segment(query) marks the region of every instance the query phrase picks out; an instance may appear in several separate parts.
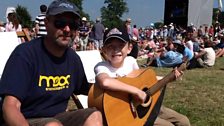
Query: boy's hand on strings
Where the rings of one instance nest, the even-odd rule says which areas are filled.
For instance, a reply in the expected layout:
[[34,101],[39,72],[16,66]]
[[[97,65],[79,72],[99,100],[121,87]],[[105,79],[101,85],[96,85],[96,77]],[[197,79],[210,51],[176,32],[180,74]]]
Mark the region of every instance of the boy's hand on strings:
[[140,103],[144,103],[146,99],[147,95],[145,92],[139,89],[135,91],[137,92],[134,94],[133,95],[134,99],[138,102]]
[[173,71],[174,71],[175,77],[177,81],[179,79],[182,80],[183,72],[184,71],[179,71],[176,66]]

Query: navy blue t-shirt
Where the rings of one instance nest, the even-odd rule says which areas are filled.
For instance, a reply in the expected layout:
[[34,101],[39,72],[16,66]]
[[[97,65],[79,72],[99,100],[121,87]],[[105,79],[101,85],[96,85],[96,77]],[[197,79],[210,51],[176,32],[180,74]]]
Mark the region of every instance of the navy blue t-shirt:
[[50,117],[65,111],[68,104],[69,97],[74,93],[77,94],[88,94],[89,87],[84,70],[82,63],[79,56],[72,50],[68,48],[63,56],[59,58],[52,55],[48,52],[44,46],[43,42],[43,38],[39,38],[27,43],[21,44],[13,51],[8,61],[7,62],[1,78],[0,85],[0,96],[10,95],[14,96],[20,100],[21,104],[21,111],[26,118],[37,117]]

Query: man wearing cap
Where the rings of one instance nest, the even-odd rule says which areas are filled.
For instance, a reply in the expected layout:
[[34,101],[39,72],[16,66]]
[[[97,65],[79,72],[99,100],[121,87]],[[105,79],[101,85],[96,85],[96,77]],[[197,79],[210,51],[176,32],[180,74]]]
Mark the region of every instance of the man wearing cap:
[[0,123],[1,125],[16,126],[47,126],[51,125],[58,126],[102,126],[102,117],[100,112],[92,108],[84,109],[80,109],[73,111],[66,111],[69,99],[72,94],[87,94],[89,89],[89,84],[88,84],[82,63],[78,55],[70,48],[68,46],[75,36],[72,33],[78,29],[78,25],[80,18],[77,7],[66,0],[54,0],[49,6],[46,15],[45,23],[48,34],[44,37],[34,39],[28,43],[21,44],[13,51],[7,62],[1,78],[0,87],[0,104],[2,109],[2,113],[0,113],[0,119],[4,119],[4,122]]

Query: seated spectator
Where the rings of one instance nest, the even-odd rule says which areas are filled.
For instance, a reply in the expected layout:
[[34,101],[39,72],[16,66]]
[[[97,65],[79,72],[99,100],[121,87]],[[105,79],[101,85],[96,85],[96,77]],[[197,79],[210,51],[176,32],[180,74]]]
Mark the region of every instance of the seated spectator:
[[69,46],[75,51],[78,51],[80,47],[80,40],[79,33],[80,32],[76,31],[74,32],[73,33],[73,34],[75,37],[73,41],[71,42]]
[[220,44],[219,42],[216,46],[216,58],[221,57],[224,55],[224,38],[221,38]]
[[185,62],[190,61],[193,57],[194,55],[192,51],[188,48],[184,46],[180,40],[176,40],[173,42],[175,50],[183,55],[183,60],[182,58],[183,62]]
[[156,50],[156,45],[154,41],[152,40],[154,39],[146,39],[145,37],[143,41],[142,39],[142,45],[140,47],[139,55],[142,56],[147,55],[145,56],[149,58],[153,57],[154,54]]
[[167,40],[167,45],[164,47],[162,47],[156,50],[156,55],[154,55],[154,57],[150,59],[150,58],[147,59],[147,63],[141,66],[144,67],[150,66],[163,67],[174,67],[182,63],[182,61],[183,55],[178,52],[175,51],[174,45],[172,39],[168,37]]
[[139,56],[143,56],[148,54],[148,53],[152,52],[152,49],[149,45],[149,43],[147,39],[145,37],[140,43],[139,48],[140,48],[139,52]]
[[208,41],[210,42],[205,42],[204,44],[205,48],[203,49],[196,55],[195,56],[193,60],[195,65],[196,65],[197,68],[205,68],[214,66],[216,57],[215,56],[215,52],[213,48],[211,47],[213,46],[212,42]]
[[96,45],[95,47],[94,39],[90,39],[89,37],[87,44],[86,50],[96,50]]

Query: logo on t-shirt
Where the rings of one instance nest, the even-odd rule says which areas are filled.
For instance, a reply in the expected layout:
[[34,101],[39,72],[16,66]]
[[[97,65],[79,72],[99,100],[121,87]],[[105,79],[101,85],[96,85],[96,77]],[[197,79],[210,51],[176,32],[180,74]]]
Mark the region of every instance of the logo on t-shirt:
[[70,75],[64,76],[46,76],[40,75],[39,82],[38,86],[41,87],[45,87],[46,92],[47,91],[50,91],[61,90],[65,88],[69,88],[69,83],[70,85],[69,81]]

